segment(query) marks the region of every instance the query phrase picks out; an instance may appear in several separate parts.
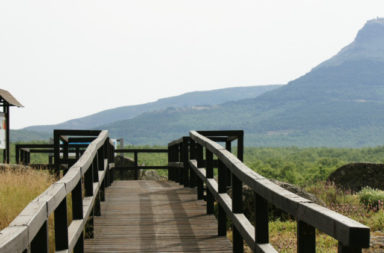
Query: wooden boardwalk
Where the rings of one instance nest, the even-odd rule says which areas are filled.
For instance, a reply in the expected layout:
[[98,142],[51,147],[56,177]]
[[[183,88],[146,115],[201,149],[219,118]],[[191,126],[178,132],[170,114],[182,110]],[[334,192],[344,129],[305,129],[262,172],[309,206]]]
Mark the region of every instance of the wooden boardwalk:
[[101,217],[95,217],[94,239],[85,239],[85,252],[89,253],[96,252],[207,252],[232,252],[232,243],[225,237],[217,237],[217,223],[214,215],[206,215],[206,202],[196,199],[195,189],[185,188],[174,182],[168,181],[139,181],[114,181],[112,186],[106,189],[106,201],[101,204]]

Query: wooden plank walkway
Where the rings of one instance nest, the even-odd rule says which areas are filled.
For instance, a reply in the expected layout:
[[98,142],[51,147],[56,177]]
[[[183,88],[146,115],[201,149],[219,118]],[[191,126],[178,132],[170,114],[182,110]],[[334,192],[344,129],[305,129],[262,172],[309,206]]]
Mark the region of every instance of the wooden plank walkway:
[[141,180],[137,181],[114,181],[113,185],[106,190],[106,202],[102,203],[101,210],[102,216],[95,218],[94,239],[86,239],[85,244],[85,253],[114,252],[232,252],[232,245],[226,237],[217,237],[217,223],[214,215],[206,215],[206,205],[204,201],[196,199],[196,194],[194,189],[184,187],[174,182],[166,181],[150,181]]

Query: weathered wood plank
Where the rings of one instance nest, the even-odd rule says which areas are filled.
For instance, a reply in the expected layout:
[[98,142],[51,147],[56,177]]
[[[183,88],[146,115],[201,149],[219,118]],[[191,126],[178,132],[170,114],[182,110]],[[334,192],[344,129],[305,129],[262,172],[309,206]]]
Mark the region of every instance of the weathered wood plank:
[[232,252],[232,246],[227,238],[217,236],[217,224],[214,216],[206,215],[206,205],[204,201],[196,199],[196,194],[194,190],[189,188],[184,188],[173,182],[163,181],[115,181],[110,188],[106,188],[106,201],[101,204],[101,217],[95,217],[94,239],[85,240],[85,252],[168,252]]

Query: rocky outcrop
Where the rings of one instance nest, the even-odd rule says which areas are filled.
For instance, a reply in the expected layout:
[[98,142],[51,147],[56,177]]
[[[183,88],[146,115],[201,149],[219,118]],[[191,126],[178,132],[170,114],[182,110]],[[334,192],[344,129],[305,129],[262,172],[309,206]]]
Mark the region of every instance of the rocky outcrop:
[[334,182],[337,187],[344,189],[348,189],[354,192],[360,191],[364,187],[368,186],[375,189],[379,189],[384,190],[384,164],[364,163],[350,163],[339,168],[331,174],[328,178],[329,181]]

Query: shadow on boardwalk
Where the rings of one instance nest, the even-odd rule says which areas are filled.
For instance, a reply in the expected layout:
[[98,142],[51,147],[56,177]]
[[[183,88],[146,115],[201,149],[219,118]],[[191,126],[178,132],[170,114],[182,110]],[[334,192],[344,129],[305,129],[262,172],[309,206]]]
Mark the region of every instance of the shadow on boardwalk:
[[214,216],[205,214],[206,209],[204,200],[196,200],[195,190],[188,188],[184,188],[173,182],[163,181],[115,181],[107,191],[107,201],[102,204],[102,216],[95,218],[95,239],[85,240],[85,252],[211,252],[232,252],[232,245],[226,237],[217,237],[217,223]]

